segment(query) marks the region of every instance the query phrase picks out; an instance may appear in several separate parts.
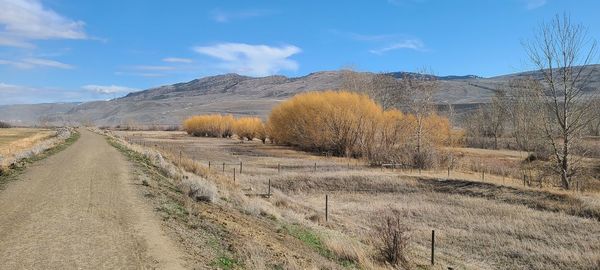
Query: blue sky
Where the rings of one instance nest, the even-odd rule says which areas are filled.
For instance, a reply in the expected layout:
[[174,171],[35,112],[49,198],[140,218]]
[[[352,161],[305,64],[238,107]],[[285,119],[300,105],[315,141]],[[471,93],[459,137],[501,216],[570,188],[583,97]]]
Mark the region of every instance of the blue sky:
[[591,37],[598,39],[600,35],[600,1],[534,0],[496,0],[464,1],[420,0],[322,1],[175,1],[141,0],[118,1],[66,0],[0,0],[0,104],[76,101],[113,98],[129,92],[156,86],[186,81],[205,76],[231,72],[254,76],[277,75],[302,76],[312,72],[350,67],[363,71],[413,71],[426,68],[440,75],[466,75],[492,76],[523,71],[529,68],[520,42],[533,36],[535,29],[542,21],[551,19],[555,14],[565,12],[571,15],[573,21],[587,26]]

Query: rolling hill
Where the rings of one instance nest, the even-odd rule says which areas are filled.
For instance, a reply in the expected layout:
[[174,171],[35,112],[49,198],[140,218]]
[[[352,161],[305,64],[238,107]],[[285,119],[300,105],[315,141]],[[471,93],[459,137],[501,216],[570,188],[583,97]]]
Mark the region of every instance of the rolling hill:
[[[58,124],[81,123],[92,123],[98,125],[138,124],[145,125],[176,125],[190,115],[202,113],[230,113],[236,115],[255,115],[266,117],[271,108],[278,103],[300,92],[333,89],[341,89],[345,76],[343,71],[324,71],[309,74],[305,76],[289,78],[284,76],[252,77],[230,74],[205,77],[187,82],[153,88],[142,91],[130,93],[123,97],[107,101],[96,101],[81,103],[65,103],[0,106],[0,120],[26,125],[47,122]],[[540,77],[539,72],[525,72],[489,78],[484,78],[473,75],[459,76],[446,76],[438,77],[440,89],[435,98],[438,105],[454,104],[458,110],[467,110],[480,104],[489,102],[494,93],[511,79],[527,76]],[[587,89],[593,92],[600,88],[600,69],[595,69]],[[389,73],[396,77],[401,77],[404,72]],[[366,76],[373,75],[370,73],[360,73]]]

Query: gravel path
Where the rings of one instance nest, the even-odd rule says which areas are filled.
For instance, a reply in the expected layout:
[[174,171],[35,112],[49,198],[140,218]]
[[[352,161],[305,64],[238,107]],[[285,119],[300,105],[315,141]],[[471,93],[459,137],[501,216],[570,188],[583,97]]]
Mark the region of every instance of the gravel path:
[[0,192],[0,269],[181,269],[183,255],[174,242],[162,231],[159,218],[154,214],[150,206],[145,204],[136,191],[131,172],[131,165],[121,153],[107,143],[104,137],[82,129],[79,140],[67,149],[32,165],[20,176],[20,180],[10,183],[6,189]]

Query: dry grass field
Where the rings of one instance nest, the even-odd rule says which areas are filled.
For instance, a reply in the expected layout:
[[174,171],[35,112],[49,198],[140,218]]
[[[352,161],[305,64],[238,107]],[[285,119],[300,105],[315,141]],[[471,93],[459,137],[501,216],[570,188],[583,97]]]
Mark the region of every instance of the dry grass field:
[[55,135],[55,131],[48,129],[24,128],[7,128],[5,129],[0,129],[0,157],[3,157],[0,161],[0,167],[2,164],[1,160],[7,160],[13,157],[14,155],[31,148],[36,144]]
[[[397,168],[372,168],[358,160],[314,155],[284,147],[266,144],[257,141],[241,143],[239,140],[191,137],[182,132],[122,132],[115,132],[133,143],[171,153],[173,159],[192,159],[233,182],[234,168],[236,183],[246,196],[265,201],[282,214],[277,217],[290,222],[300,222],[318,232],[325,246],[340,257],[346,257],[360,268],[372,268],[377,267],[373,227],[383,211],[394,211],[402,216],[403,223],[410,228],[409,260],[414,268],[437,269],[570,269],[600,269],[600,211],[600,197],[597,193],[565,192],[550,188],[538,188],[524,187],[519,179],[510,171],[523,157],[523,153],[512,151],[500,151],[457,148],[448,150],[457,164],[448,175],[448,171],[415,171]],[[436,231],[436,266],[430,266],[431,230]],[[325,221],[325,194],[329,201],[329,219]],[[265,196],[271,181],[272,196]]]

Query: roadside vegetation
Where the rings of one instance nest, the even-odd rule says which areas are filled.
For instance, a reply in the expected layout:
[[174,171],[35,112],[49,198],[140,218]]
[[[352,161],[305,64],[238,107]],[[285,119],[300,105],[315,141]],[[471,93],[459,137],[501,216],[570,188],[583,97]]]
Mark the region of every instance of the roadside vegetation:
[[[3,188],[6,183],[12,180],[29,165],[61,151],[65,149],[79,139],[79,133],[75,130],[71,128],[59,128],[55,130],[44,130],[24,129],[14,130],[6,136],[9,131],[5,131],[5,135],[0,132],[0,154],[0,184],[0,188]],[[3,137],[12,139],[1,140]]]
[[104,132],[108,137],[109,142],[136,163],[141,171],[138,176],[145,197],[156,206],[157,211],[162,215],[164,224],[176,234],[193,258],[187,258],[197,267],[211,266],[220,269],[304,269],[318,267],[333,269],[345,268],[347,261],[338,257],[320,242],[321,237],[301,220],[283,218],[281,212],[259,197],[248,197],[237,182],[232,182],[229,177],[209,169],[195,160],[161,148],[153,147],[145,147],[111,132]]
[[[594,106],[600,99],[588,96],[583,87],[586,70],[578,65],[585,65],[595,51],[595,43],[587,40],[582,27],[571,23],[566,15],[543,25],[538,39],[526,46],[532,62],[544,74],[543,78],[521,78],[501,87],[489,105],[484,105],[467,115],[456,117],[450,104],[446,112],[440,111],[433,98],[439,86],[431,72],[408,73],[396,78],[384,73],[366,77],[349,70],[345,72],[343,90],[302,93],[274,107],[267,119],[216,114],[191,116],[183,122],[183,131],[106,131],[114,144],[143,165],[153,177],[141,179],[141,185],[154,197],[169,198],[156,202],[156,209],[165,216],[186,246],[214,268],[228,269],[596,269],[600,267],[599,242],[588,240],[600,238],[600,189],[599,180],[600,144],[597,139],[600,116]],[[202,251],[197,246],[212,247]]]

